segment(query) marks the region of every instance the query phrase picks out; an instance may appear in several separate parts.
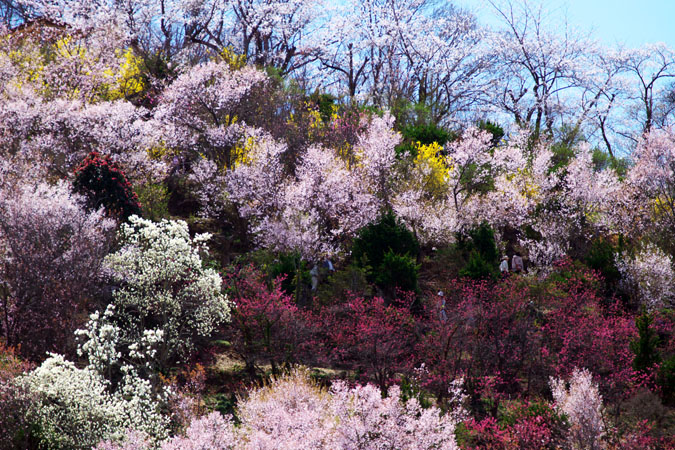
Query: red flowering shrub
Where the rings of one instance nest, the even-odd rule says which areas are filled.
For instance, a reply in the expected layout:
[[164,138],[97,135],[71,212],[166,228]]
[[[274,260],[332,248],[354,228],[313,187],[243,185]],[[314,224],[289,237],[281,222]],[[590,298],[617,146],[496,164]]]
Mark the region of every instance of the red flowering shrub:
[[94,151],[85,158],[75,170],[75,178],[73,182],[74,191],[85,196],[91,209],[97,209],[103,206],[108,213],[125,220],[130,216],[141,214],[141,206],[138,199],[124,173],[108,156]]
[[274,279],[271,289],[266,285],[262,274],[251,267],[247,267],[234,274],[224,274],[224,282],[230,299],[235,305],[231,312],[231,322],[227,327],[226,332],[234,350],[245,362],[250,373],[254,373],[257,366],[264,363],[271,364],[274,373],[280,364],[297,361],[299,346],[303,341],[305,326],[305,312],[299,311],[292,298],[282,288],[282,278]]
[[544,402],[512,402],[501,411],[499,418],[489,417],[479,421],[471,418],[464,422],[459,435],[459,440],[462,448],[468,450],[488,449],[501,450],[538,450],[563,448],[565,444],[567,428],[566,420],[555,412],[551,406]]
[[[424,362],[428,372],[422,381],[423,385],[437,395],[439,399],[443,398],[451,381],[460,376],[475,378],[498,375],[501,379],[499,388],[512,392],[520,390],[519,382],[524,373],[527,377],[533,374],[533,368],[536,363],[539,344],[539,330],[536,326],[537,311],[527,292],[515,278],[496,285],[483,281],[456,281],[449,289],[444,318],[440,313],[440,299],[434,298],[426,305],[424,323],[426,329],[417,346],[416,355]],[[529,378],[527,378],[525,388],[529,387]]]
[[383,299],[378,297],[371,299],[356,297],[343,304],[327,308],[321,312],[321,326],[325,333],[328,359],[339,367],[358,371],[368,379],[376,382],[384,392],[396,373],[409,370],[416,340],[416,324],[414,316],[410,312],[412,298],[402,299],[388,306]]
[[479,389],[479,381],[485,377],[498,381],[493,390],[511,395],[517,393],[546,395],[549,376],[568,377],[575,367],[588,369],[597,377],[606,399],[613,399],[631,386],[644,384],[633,369],[630,343],[636,336],[634,317],[621,309],[620,303],[611,303],[599,296],[598,291],[602,285],[596,273],[564,261],[546,280],[533,282],[513,277],[496,284],[482,282],[456,281],[446,288],[445,314],[441,314],[441,298],[433,297],[426,303],[422,326],[424,330],[416,347],[417,365],[424,363],[426,369],[421,383],[441,400],[445,395],[450,382],[460,376],[466,377],[468,385],[473,390]]

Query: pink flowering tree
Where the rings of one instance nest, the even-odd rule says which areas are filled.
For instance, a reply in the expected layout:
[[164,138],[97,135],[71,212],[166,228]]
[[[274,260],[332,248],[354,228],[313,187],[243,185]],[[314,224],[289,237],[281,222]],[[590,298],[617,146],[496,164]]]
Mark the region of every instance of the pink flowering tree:
[[[642,137],[639,141],[634,153],[635,164],[629,169],[624,186],[613,199],[616,204],[614,219],[617,229],[631,237],[640,237],[647,233],[654,234],[657,240],[660,233],[671,234],[675,226],[675,216],[673,208],[675,204],[675,154],[674,150],[675,134],[670,128],[654,130]],[[669,240],[663,238],[662,243],[668,251],[672,252]]]
[[100,293],[97,289],[102,261],[109,247],[114,221],[105,218],[102,210],[87,212],[79,195],[71,193],[69,184],[62,182],[54,186],[43,183],[19,185],[14,189],[0,185],[0,289],[0,306],[2,310],[2,334],[8,345],[19,346],[25,354],[38,358],[50,350],[72,350],[70,336],[78,324],[78,314]]
[[352,298],[345,304],[322,311],[321,324],[326,336],[327,356],[331,362],[337,366],[360,371],[368,379],[374,380],[384,392],[390,384],[395,374],[408,369],[410,356],[416,339],[415,332],[415,321],[409,309],[410,303],[404,300],[402,306],[386,305],[383,299],[377,297],[372,299]]
[[252,232],[261,246],[280,251],[297,251],[309,261],[328,256],[334,257],[344,252],[344,243],[354,236],[357,231],[374,220],[391,197],[395,157],[394,147],[401,139],[391,128],[392,120],[389,115],[383,118],[374,118],[353,149],[353,159],[346,158],[337,150],[316,145],[309,146],[299,157],[292,177],[286,174],[283,158],[287,147],[261,132],[251,135],[254,143],[247,161],[228,172],[225,176],[229,198],[237,207],[242,216],[250,220]]
[[261,364],[271,363],[273,373],[277,373],[283,363],[296,363],[303,341],[308,337],[305,331],[305,314],[294,304],[294,299],[286,294],[281,287],[281,279],[274,280],[271,289],[266,285],[262,274],[250,267],[242,269],[238,274],[229,274],[224,281],[226,289],[235,305],[231,312],[231,323],[227,325],[225,332],[235,352],[245,361],[248,371],[253,374]]
[[[241,425],[235,427],[230,417],[224,417],[216,412],[194,420],[183,436],[175,437],[159,445],[162,450],[195,449],[233,450],[253,447],[261,449],[294,448],[333,449],[374,448],[437,449],[458,450],[454,435],[456,423],[453,414],[444,414],[436,407],[423,409],[414,398],[403,403],[398,387],[390,388],[388,397],[383,398],[380,390],[371,385],[352,387],[343,382],[337,382],[326,392],[311,381],[305,371],[297,371],[272,380],[269,385],[249,391],[247,400],[242,400],[238,408]],[[97,448],[103,450],[139,450],[149,448],[138,435],[132,433],[125,444],[101,443]]]
[[267,76],[262,72],[249,66],[234,70],[226,61],[213,61],[195,66],[187,70],[168,86],[162,93],[158,107],[154,110],[154,118],[161,129],[163,142],[168,147],[192,153],[202,153],[222,167],[230,168],[238,162],[235,146],[242,137],[241,127],[233,127],[251,95],[267,83]]

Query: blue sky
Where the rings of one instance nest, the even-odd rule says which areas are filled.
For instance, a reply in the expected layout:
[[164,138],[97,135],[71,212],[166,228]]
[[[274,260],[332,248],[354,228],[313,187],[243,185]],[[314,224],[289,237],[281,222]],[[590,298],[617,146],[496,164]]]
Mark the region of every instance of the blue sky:
[[[546,8],[563,17],[566,10],[569,23],[583,31],[594,30],[593,35],[605,44],[612,45],[618,42],[622,43],[629,47],[637,47],[646,43],[663,42],[675,48],[675,0],[540,0],[545,2]],[[482,23],[488,24],[493,23],[494,13],[484,0],[454,0],[456,5],[467,8],[475,12]],[[534,5],[537,0],[531,0]]]

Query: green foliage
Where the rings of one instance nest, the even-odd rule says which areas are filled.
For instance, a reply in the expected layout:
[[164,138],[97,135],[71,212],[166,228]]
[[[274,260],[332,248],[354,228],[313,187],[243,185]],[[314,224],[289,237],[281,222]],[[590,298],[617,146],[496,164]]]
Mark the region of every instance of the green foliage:
[[136,192],[141,206],[143,218],[144,217],[157,222],[158,221],[169,218],[168,203],[170,195],[167,186],[162,183],[147,183],[136,188]]
[[417,255],[419,248],[419,244],[414,236],[395,216],[393,212],[389,211],[380,217],[378,221],[363,228],[353,243],[352,251],[352,255],[355,261],[365,267],[366,264],[373,268],[378,267],[382,264],[385,254],[390,250],[395,253],[401,255],[405,254],[412,255]]
[[418,267],[415,262],[419,249],[419,244],[413,234],[389,211],[376,222],[363,228],[353,243],[352,254],[355,262],[361,267],[366,268],[369,280],[382,288],[392,288],[396,286],[406,290],[415,290],[417,286],[417,277]]
[[448,142],[456,139],[456,134],[448,131],[434,124],[422,124],[420,125],[409,125],[402,129],[402,134],[405,139],[414,142],[419,142],[424,145],[435,142],[443,146]]
[[675,406],[675,354],[662,363],[659,369],[657,382],[661,390],[662,398],[665,405]]
[[564,142],[558,142],[551,146],[551,150],[553,154],[551,161],[551,168],[550,172],[552,173],[556,172],[561,169],[566,168],[575,157],[575,151],[574,147]]
[[637,340],[630,343],[630,349],[635,355],[633,362],[633,367],[635,370],[645,372],[654,367],[654,365],[659,363],[661,359],[657,348],[660,344],[660,340],[655,330],[651,326],[653,319],[650,314],[645,313],[636,318],[636,325],[639,336]]
[[427,409],[433,406],[428,392],[424,391],[415,379],[404,375],[401,379],[399,387],[401,391],[401,399],[405,404],[408,400],[416,398],[422,408]]
[[418,285],[418,273],[419,267],[416,263],[416,259],[406,254],[397,254],[390,250],[384,255],[384,258],[375,275],[375,283],[380,286],[385,287],[395,286],[405,291],[417,291]]
[[364,268],[351,264],[346,267],[328,275],[326,279],[320,283],[316,294],[319,304],[324,305],[328,305],[333,304],[347,298],[351,295],[359,297],[369,297],[374,293],[371,285],[368,281],[367,272]]
[[496,279],[496,271],[495,266],[486,261],[478,251],[472,251],[466,264],[459,272],[460,277],[464,277],[478,280],[479,279]]
[[492,145],[497,146],[501,141],[505,134],[504,129],[499,125],[488,120],[486,121],[482,120],[477,123],[479,129],[486,131],[492,134]]
[[597,148],[593,150],[592,160],[596,171],[600,171],[609,169],[614,170],[619,177],[624,177],[626,174],[630,163],[624,158],[617,158]]
[[318,91],[309,96],[309,101],[315,104],[320,114],[321,118],[323,122],[327,123],[331,120],[331,115],[333,114],[337,99],[332,95],[324,93],[319,93]]
[[280,276],[285,277],[282,283],[282,288],[288,296],[293,296],[298,301],[302,293],[302,286],[307,285],[311,283],[311,277],[305,261],[303,261],[298,253],[279,254],[277,259],[269,265],[268,272],[272,280]]
[[597,271],[604,277],[609,292],[614,288],[621,278],[621,274],[616,265],[616,255],[623,250],[623,239],[620,238],[618,243],[615,247],[608,239],[597,239],[592,242],[590,248],[587,253],[585,258],[585,262],[588,267]]
[[442,147],[448,142],[452,142],[459,136],[452,131],[448,131],[432,123],[433,124],[422,124],[406,125],[401,131],[403,138],[403,142],[396,147],[396,151],[399,156],[408,153],[413,157],[417,156],[417,145],[418,141],[422,145],[427,145],[437,143]]
[[494,237],[494,231],[486,222],[479,226],[468,233],[468,239],[464,237],[459,238],[458,247],[466,255],[467,263],[459,272],[459,276],[475,279],[485,279],[487,278],[496,279],[498,272],[499,258],[499,254]]

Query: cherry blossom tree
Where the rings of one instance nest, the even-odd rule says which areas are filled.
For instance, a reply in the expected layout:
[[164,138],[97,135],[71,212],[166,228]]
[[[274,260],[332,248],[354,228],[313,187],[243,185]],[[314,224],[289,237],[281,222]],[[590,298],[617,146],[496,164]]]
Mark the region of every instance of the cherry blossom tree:
[[[247,448],[251,446],[262,449],[285,448],[350,449],[354,448],[457,449],[454,433],[456,423],[451,414],[442,415],[439,409],[435,407],[425,409],[413,398],[403,404],[399,387],[390,389],[388,398],[382,398],[381,392],[374,386],[360,386],[352,388],[342,382],[336,382],[329,391],[322,390],[309,380],[306,372],[296,371],[290,375],[273,380],[270,385],[249,391],[248,399],[241,403],[238,413],[243,426],[235,427],[230,417],[224,417],[216,412],[194,420],[187,430],[185,436],[178,436],[161,444],[161,448],[166,450],[211,448],[218,450]],[[121,450],[142,449],[149,448],[133,436],[127,444],[101,443],[97,448],[103,450]]]
[[[588,37],[575,31],[566,21],[562,25],[553,23],[553,18],[543,5],[535,6],[525,0],[489,1],[503,26],[496,31],[493,37],[497,58],[499,87],[493,101],[501,109],[512,116],[516,124],[530,127],[536,137],[545,133],[552,137],[556,128],[566,124],[573,130],[580,126],[591,111],[597,106],[598,100],[608,85],[612,82],[613,72],[599,74],[592,72],[597,62],[596,55],[599,51],[595,42]],[[554,29],[563,30],[557,34]]]
[[628,291],[636,295],[642,305],[649,311],[663,307],[667,307],[672,304],[675,296],[675,274],[672,257],[666,254],[654,245],[648,245],[632,258],[623,254],[617,262],[617,266],[623,278],[622,283]]
[[599,393],[597,386],[593,382],[592,375],[585,369],[580,370],[575,369],[569,382],[569,389],[565,385],[565,380],[551,378],[550,384],[556,406],[560,411],[566,414],[572,426],[570,433],[570,441],[574,448],[595,450],[602,448],[601,440],[606,431],[606,427],[603,417],[602,397]]
[[252,231],[261,246],[281,251],[298,251],[309,260],[340,254],[344,241],[354,236],[358,230],[375,219],[390,197],[395,155],[394,147],[399,141],[399,135],[391,130],[391,115],[383,118],[374,118],[365,132],[360,135],[353,152],[353,163],[346,160],[334,149],[313,145],[306,149],[297,164],[293,179],[285,173],[282,158],[286,147],[263,135],[255,141],[249,157],[251,161],[234,168],[226,175],[229,197],[239,208],[240,213],[252,222]]
[[181,75],[163,91],[159,105],[154,112],[154,118],[162,129],[162,139],[168,147],[195,153],[202,153],[222,167],[230,168],[237,160],[235,147],[242,135],[241,127],[234,126],[242,106],[257,87],[263,86],[267,81],[267,76],[262,72],[252,67],[245,67],[235,70],[225,61],[199,64]]

